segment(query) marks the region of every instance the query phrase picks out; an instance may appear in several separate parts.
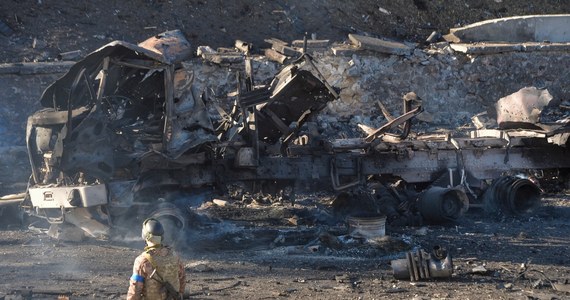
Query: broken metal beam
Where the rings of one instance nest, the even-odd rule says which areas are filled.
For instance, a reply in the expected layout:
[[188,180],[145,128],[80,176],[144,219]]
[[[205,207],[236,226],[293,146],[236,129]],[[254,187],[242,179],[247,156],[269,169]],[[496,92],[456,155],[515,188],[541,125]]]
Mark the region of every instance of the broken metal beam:
[[269,59],[273,61],[275,61],[283,65],[287,58],[288,57],[278,52],[273,49],[265,49],[265,56]]
[[279,39],[275,38],[271,38],[267,39],[264,39],[264,41],[268,43],[273,45],[276,44],[287,45],[288,43]]
[[[306,40],[307,44],[307,48],[311,49],[314,48],[327,48],[330,42],[329,40]],[[294,47],[300,48],[304,47],[304,40],[294,40],[291,45]]]
[[301,52],[296,50],[295,48],[280,44],[273,44],[272,47],[272,49],[287,56],[294,57],[300,56],[302,54]]
[[243,54],[239,53],[202,53],[202,57],[207,61],[209,61],[216,64],[234,64],[243,62]]
[[372,142],[375,138],[384,133],[391,128],[398,126],[409,120],[413,117],[422,112],[422,110],[421,106],[419,106],[414,109],[402,115],[387,123],[365,138],[367,142]]
[[409,55],[413,52],[413,48],[403,43],[392,41],[385,40],[371,37],[359,35],[349,34],[349,38],[352,43],[356,46],[363,49],[384,53],[398,55]]
[[364,50],[353,45],[349,45],[341,44],[342,45],[338,45],[331,47],[331,50],[335,56],[351,56],[360,50]]
[[394,119],[394,118],[389,112],[383,103],[379,100],[377,102],[379,107],[385,118],[389,121],[393,121]]

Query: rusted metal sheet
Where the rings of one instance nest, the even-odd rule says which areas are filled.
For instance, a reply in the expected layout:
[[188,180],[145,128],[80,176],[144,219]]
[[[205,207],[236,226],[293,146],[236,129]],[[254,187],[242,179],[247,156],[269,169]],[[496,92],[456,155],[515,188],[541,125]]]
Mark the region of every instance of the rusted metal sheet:
[[171,132],[166,136],[166,154],[171,158],[177,158],[188,150],[196,147],[207,142],[214,142],[218,140],[213,133],[214,131],[213,125],[209,117],[207,109],[200,95],[200,92],[193,87],[193,74],[181,69],[174,72],[173,77],[173,99],[177,99],[172,104],[172,117],[167,120],[167,132]]
[[[139,65],[140,68],[151,69],[159,69],[164,68],[164,65],[179,62],[188,56],[190,52],[190,44],[179,31],[173,31],[171,34],[159,35],[149,40],[137,45],[122,41],[115,41],[108,44],[91,53],[71,67],[67,73],[44,91],[41,98],[41,104],[45,107],[53,107],[59,109],[67,109],[68,90],[70,85],[78,76],[82,70],[88,77],[82,80],[87,80],[89,85],[94,85],[95,78],[101,69],[100,63],[106,57],[114,57],[126,63],[130,61],[139,61],[149,64]],[[86,104],[85,100],[81,101],[75,100],[71,103],[74,108]]]
[[159,54],[163,57],[164,62],[171,64],[182,61],[191,57],[192,53],[190,44],[180,30],[172,30],[154,36],[138,44],[139,46]]
[[257,106],[258,113],[258,122],[263,125],[259,127],[259,138],[273,144],[280,138],[287,138],[292,133],[299,129],[308,118],[322,110],[326,105],[327,102],[331,101],[335,98],[324,83],[309,71],[300,69],[298,65],[292,65],[285,68],[277,75],[271,84],[270,95],[266,102]]

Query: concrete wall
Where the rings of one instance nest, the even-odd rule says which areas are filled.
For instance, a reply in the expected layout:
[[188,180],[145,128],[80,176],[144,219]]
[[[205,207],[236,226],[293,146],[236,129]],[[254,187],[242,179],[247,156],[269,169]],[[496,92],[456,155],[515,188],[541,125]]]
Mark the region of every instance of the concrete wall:
[[39,98],[46,87],[62,75],[71,64],[65,63],[56,67],[43,65],[40,69],[34,66],[19,64],[10,64],[0,65],[0,95],[1,99],[0,114],[0,155],[0,195],[22,192],[26,189],[26,184],[31,173],[29,161],[25,145],[26,122],[29,115],[41,108],[39,104]]
[[519,16],[488,20],[471,24],[464,27],[450,29],[451,34],[465,42],[495,41],[521,43],[522,42],[542,42],[547,41],[555,43],[563,43],[570,42],[570,15],[566,14],[558,15],[537,15]]
[[45,88],[63,74],[61,73],[35,74],[0,74],[0,98],[1,96],[0,117],[2,121],[0,124],[0,146],[25,145],[25,132],[27,119],[29,115],[41,108],[39,104],[39,98]]
[[547,88],[555,98],[570,99],[570,53],[563,52],[507,53],[469,57],[465,55],[442,54],[431,56],[417,49],[413,56],[408,58],[393,56],[364,56],[354,55],[350,58],[323,57],[318,65],[333,84],[342,88],[341,100],[329,106],[330,112],[343,116],[350,115],[381,115],[375,100],[381,100],[394,115],[401,112],[401,97],[408,92],[413,91],[423,100],[423,105],[426,111],[421,118],[433,125],[454,127],[465,124],[473,114],[484,111],[495,114],[494,104],[497,100],[526,86],[534,86],[538,88]]

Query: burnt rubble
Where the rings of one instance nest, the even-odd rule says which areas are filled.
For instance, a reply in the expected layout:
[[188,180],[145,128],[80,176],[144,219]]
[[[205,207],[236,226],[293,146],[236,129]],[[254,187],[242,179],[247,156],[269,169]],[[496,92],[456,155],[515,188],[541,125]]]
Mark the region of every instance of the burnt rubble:
[[[291,44],[270,38],[271,49],[264,50],[266,57],[283,65],[269,80],[257,79],[252,44],[237,40],[234,48],[216,49],[200,45],[196,54],[209,64],[236,71],[231,80],[236,89],[225,95],[212,89],[200,89],[200,74],[185,62],[194,52],[180,31],[170,31],[138,44],[115,41],[84,57],[44,91],[40,101],[43,108],[29,117],[25,134],[32,174],[22,207],[31,214],[53,223],[49,233],[53,238],[80,240],[85,236],[101,239],[124,237],[123,229],[150,216],[160,219],[172,234],[166,239],[179,247],[188,247],[187,240],[198,239],[203,251],[249,247],[287,247],[287,255],[303,254],[375,257],[406,251],[406,259],[392,262],[395,278],[415,280],[450,277],[453,270],[449,252],[439,246],[430,253],[413,247],[404,234],[390,234],[413,227],[458,224],[468,211],[477,210],[492,216],[521,216],[540,206],[542,174],[570,168],[568,149],[567,102],[555,98],[545,89],[527,87],[496,101],[496,112],[485,112],[472,116],[473,126],[432,133],[429,100],[415,92],[406,92],[396,115],[381,101],[373,101],[378,113],[375,123],[354,116],[342,125],[331,111],[339,102],[361,96],[349,87],[338,88],[345,78],[331,82],[318,58],[309,55],[324,49],[379,52],[418,61],[419,65],[429,66],[431,57],[416,53],[416,45],[354,35],[349,36],[352,45],[334,46],[327,40],[298,40]],[[358,75],[362,66],[356,56],[351,56],[349,77]],[[243,234],[237,232],[253,221],[267,222]],[[199,229],[205,236],[191,236],[188,229]],[[313,193],[326,190],[326,197]],[[317,200],[328,197],[328,203]],[[263,225],[280,227],[267,229]]]

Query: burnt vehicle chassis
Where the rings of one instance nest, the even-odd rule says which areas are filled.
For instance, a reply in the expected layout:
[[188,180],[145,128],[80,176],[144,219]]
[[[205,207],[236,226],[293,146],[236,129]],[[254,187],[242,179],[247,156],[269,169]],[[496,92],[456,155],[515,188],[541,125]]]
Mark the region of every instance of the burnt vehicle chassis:
[[[412,101],[404,101],[404,113],[364,138],[327,141],[320,136],[311,118],[338,96],[337,91],[326,82],[308,55],[283,68],[269,84],[254,85],[250,58],[245,58],[245,77],[238,81],[238,95],[233,108],[228,112],[192,86],[192,75],[180,62],[191,55],[190,45],[179,31],[171,31],[152,38],[138,45],[122,42],[113,42],[92,53],[76,64],[61,78],[46,89],[41,98],[44,109],[29,117],[26,138],[32,170],[27,196],[23,205],[30,213],[45,218],[52,224],[74,224],[92,237],[103,238],[109,236],[110,230],[126,220],[139,222],[150,216],[158,217],[169,226],[182,229],[186,226],[188,204],[176,197],[164,197],[166,191],[197,189],[204,187],[223,187],[234,182],[246,182],[259,187],[275,187],[284,184],[298,187],[311,183],[338,191],[364,185],[371,174],[378,177],[396,176],[410,183],[427,183],[452,188],[458,186],[469,194],[474,205],[485,188],[485,180],[498,178],[507,173],[567,169],[570,165],[570,156],[564,142],[552,143],[553,138],[559,137],[565,131],[523,130],[481,130],[472,132],[470,137],[456,138],[446,135],[431,135],[411,140],[407,139],[411,118],[422,112],[420,106],[413,107]],[[218,111],[219,116],[210,116],[206,102]],[[388,133],[399,126],[401,134]]]

